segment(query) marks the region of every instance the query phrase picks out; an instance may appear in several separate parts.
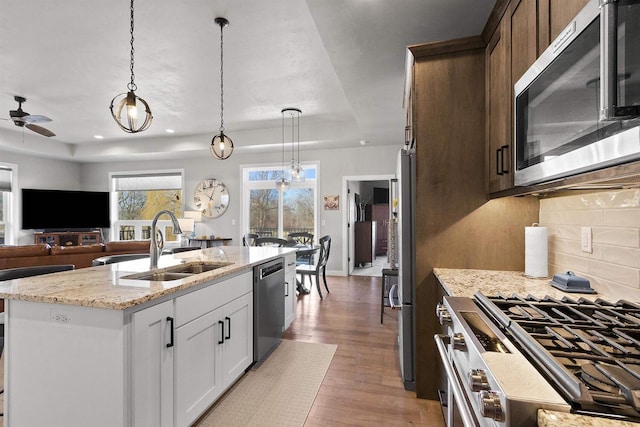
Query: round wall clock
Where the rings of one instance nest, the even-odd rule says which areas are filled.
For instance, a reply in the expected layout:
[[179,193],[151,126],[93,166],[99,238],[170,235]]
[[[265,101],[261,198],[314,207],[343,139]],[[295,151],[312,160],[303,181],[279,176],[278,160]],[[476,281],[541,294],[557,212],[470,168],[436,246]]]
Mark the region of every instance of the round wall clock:
[[205,179],[198,184],[194,192],[194,202],[196,209],[200,210],[203,216],[210,218],[216,218],[225,213],[229,203],[229,195],[228,190],[224,183],[216,179]]

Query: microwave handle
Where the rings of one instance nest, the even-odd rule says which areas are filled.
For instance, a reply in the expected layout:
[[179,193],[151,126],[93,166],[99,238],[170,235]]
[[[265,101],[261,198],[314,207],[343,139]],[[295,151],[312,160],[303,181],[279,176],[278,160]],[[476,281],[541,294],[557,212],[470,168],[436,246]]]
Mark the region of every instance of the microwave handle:
[[474,420],[474,417],[469,408],[470,405],[466,404],[466,398],[462,389],[461,385],[457,380],[457,375],[447,355],[447,351],[445,346],[450,340],[449,336],[441,334],[435,334],[434,338],[440,358],[445,369],[448,380],[448,384],[452,391],[455,399],[458,403],[457,407],[461,416],[464,427],[473,427],[477,425]]

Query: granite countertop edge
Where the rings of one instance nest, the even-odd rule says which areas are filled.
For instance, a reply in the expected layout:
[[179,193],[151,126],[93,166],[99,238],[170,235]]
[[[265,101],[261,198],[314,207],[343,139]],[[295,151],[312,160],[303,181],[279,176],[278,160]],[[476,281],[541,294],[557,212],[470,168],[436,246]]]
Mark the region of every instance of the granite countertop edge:
[[8,280],[0,283],[0,297],[9,300],[70,305],[117,310],[125,310],[169,295],[183,292],[207,282],[216,281],[250,270],[255,266],[296,251],[295,248],[257,247],[243,247],[226,246],[161,256],[158,262],[158,272],[176,265],[193,262],[230,262],[230,265],[182,279],[167,281],[155,281],[125,278],[125,276],[149,270],[149,259],[142,259],[95,267],[91,267],[20,279]]

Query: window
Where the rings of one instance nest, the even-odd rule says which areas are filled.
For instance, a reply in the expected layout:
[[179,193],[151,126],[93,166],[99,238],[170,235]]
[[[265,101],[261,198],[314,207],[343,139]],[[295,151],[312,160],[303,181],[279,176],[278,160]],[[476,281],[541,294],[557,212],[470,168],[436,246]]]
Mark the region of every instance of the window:
[[[157,212],[165,209],[170,211],[178,217],[182,217],[183,207],[183,171],[157,171],[140,173],[130,172],[110,173],[111,187],[111,217],[115,218],[111,233],[113,240],[139,240],[150,239],[150,234],[152,221]],[[157,221],[158,228],[162,231],[165,242],[175,242],[179,239],[173,232],[172,223],[168,217],[164,216]]]
[[282,168],[277,166],[269,167],[264,166],[243,168],[243,198],[244,202],[243,217],[243,229],[250,233],[256,233],[262,236],[269,236],[286,238],[290,232],[305,231],[315,234],[317,213],[317,172],[318,168],[316,164],[305,164],[306,178],[305,182],[292,182],[288,190],[282,192],[275,188],[275,182],[282,177]]
[[13,230],[16,226],[13,222],[13,193],[15,177],[14,176],[17,166],[15,165],[0,163],[0,244],[13,244]]

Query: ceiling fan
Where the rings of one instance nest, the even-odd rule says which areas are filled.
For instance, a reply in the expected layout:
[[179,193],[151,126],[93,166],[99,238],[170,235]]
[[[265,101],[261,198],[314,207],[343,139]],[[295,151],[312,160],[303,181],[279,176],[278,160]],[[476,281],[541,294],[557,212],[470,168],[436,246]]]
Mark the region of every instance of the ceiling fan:
[[38,125],[38,123],[44,123],[53,121],[49,118],[42,115],[32,115],[26,112],[22,108],[22,103],[26,102],[26,98],[16,95],[14,97],[15,101],[19,103],[18,110],[9,110],[10,117],[16,126],[25,127],[37,133],[46,137],[50,137],[55,136],[55,133],[43,127]]

